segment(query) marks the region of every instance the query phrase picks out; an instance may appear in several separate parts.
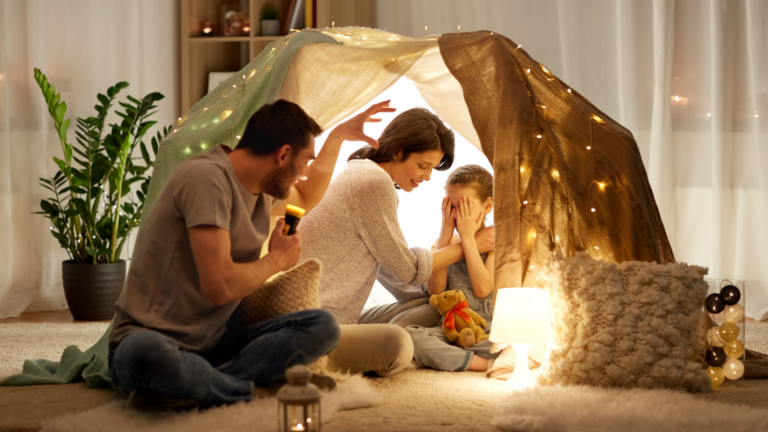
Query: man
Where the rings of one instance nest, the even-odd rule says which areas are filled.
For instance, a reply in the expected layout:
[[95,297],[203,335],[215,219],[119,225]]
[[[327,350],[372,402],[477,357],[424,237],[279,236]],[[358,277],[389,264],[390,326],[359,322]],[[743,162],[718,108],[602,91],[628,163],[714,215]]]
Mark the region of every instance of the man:
[[339,328],[334,316],[325,310],[309,310],[283,316],[238,329],[228,329],[225,325],[242,299],[261,287],[270,276],[293,267],[299,259],[301,233],[283,236],[284,218],[278,221],[268,245],[269,253],[259,259],[262,245],[269,233],[270,215],[283,215],[288,203],[310,210],[319,203],[329,184],[343,140],[378,143],[363,133],[364,123],[381,121],[370,116],[380,112],[394,112],[387,102],[379,103],[333,130],[315,159],[314,140],[323,130],[296,104],[281,100],[258,110],[249,120],[236,151],[222,145],[178,165],[139,232],[126,285],[116,305],[114,328],[110,335],[110,371],[115,388],[128,399],[128,406],[143,407],[159,401],[166,406],[214,405],[250,400],[255,389],[283,379],[285,370],[295,364],[308,364],[329,353],[338,344]]

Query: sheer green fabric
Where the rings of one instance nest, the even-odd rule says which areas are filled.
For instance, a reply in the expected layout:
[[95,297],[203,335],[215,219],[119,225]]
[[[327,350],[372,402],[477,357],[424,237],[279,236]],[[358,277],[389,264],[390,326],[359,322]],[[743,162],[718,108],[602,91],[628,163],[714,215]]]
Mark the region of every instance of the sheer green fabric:
[[145,204],[144,215],[149,214],[176,166],[187,159],[206,152],[214,146],[223,143],[232,148],[236,146],[249,118],[261,107],[276,100],[294,56],[302,46],[313,43],[324,43],[341,44],[334,39],[320,32],[298,32],[272,42],[243,69],[226,80],[193,106],[185,116],[174,125],[174,130],[160,145]]

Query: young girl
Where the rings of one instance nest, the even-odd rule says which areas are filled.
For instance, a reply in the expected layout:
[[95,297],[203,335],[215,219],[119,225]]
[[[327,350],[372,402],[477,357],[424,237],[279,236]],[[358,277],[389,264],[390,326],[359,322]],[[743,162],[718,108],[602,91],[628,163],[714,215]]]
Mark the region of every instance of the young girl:
[[[480,254],[474,235],[485,226],[485,218],[493,209],[493,177],[488,171],[477,165],[467,165],[458,168],[449,175],[445,188],[446,196],[442,204],[442,226],[435,248],[440,249],[461,241],[464,257],[447,268],[433,272],[427,283],[429,295],[439,294],[447,290],[460,290],[465,294],[469,307],[488,322],[484,332],[489,333],[492,316],[492,301],[494,266],[493,252]],[[499,354],[490,354],[491,342],[486,340],[466,349],[458,347],[448,341],[443,332],[442,325],[431,328],[412,325],[405,328],[414,341],[414,361],[435,369],[449,371],[487,371],[489,359],[496,358]],[[458,238],[454,234],[455,229],[458,233]]]

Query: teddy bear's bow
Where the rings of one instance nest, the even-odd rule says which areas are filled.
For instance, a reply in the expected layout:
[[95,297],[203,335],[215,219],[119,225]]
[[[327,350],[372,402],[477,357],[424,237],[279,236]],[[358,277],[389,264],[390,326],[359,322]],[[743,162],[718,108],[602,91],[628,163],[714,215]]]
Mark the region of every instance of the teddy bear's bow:
[[465,311],[463,309],[468,307],[468,303],[466,300],[459,303],[452,309],[447,312],[445,318],[444,323],[447,328],[451,329],[455,329],[455,323],[454,314],[459,316],[469,323],[470,319],[470,315]]

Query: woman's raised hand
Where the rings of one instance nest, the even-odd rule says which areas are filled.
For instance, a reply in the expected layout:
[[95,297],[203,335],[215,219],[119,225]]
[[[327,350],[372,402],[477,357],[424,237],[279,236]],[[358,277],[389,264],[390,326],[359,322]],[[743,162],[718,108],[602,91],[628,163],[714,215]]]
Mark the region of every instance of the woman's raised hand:
[[375,148],[378,148],[378,141],[364,134],[364,124],[370,122],[381,122],[382,119],[371,117],[379,113],[396,112],[396,108],[389,108],[390,101],[388,100],[373,105],[358,115],[343,123],[338,125],[331,133],[336,138],[345,141],[362,141]]

